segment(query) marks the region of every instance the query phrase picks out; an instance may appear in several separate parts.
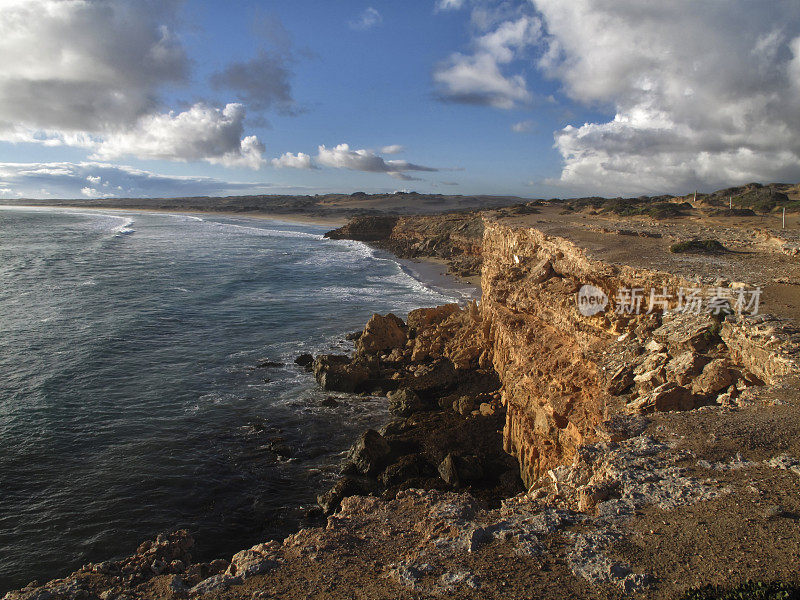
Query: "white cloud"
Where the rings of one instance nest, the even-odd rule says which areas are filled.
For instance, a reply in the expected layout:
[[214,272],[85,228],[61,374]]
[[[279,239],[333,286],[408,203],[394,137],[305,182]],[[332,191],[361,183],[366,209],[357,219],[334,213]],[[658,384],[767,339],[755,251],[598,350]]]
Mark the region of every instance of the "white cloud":
[[80,190],[82,195],[92,199],[101,198],[107,198],[114,197],[113,193],[102,192],[94,188],[85,187]]
[[440,170],[400,160],[385,160],[380,156],[371,151],[363,149],[357,150],[351,150],[348,144],[340,144],[330,149],[323,145],[319,146],[317,160],[321,164],[328,167],[375,173],[384,173],[396,178],[404,180],[416,180],[405,173],[411,171],[434,172]]
[[526,133],[531,131],[535,128],[535,123],[531,120],[525,120],[518,122],[514,123],[511,127],[512,131],[516,133]]
[[227,195],[245,192],[257,193],[266,191],[271,185],[264,183],[246,183],[228,182],[206,177],[168,176],[129,167],[97,162],[61,163],[0,163],[0,190],[7,190],[3,195],[22,197],[50,197],[77,198],[81,196],[96,198],[113,196],[126,197],[161,197],[207,195]]
[[265,164],[264,147],[255,136],[243,137],[245,110],[241,104],[229,104],[223,109],[217,109],[201,104],[196,104],[185,112],[144,116],[132,129],[107,135],[96,148],[93,158],[105,160],[128,156],[133,156],[143,159],[195,161],[201,160],[230,167],[246,167],[257,169]]
[[183,82],[188,74],[188,63],[184,50],[170,28],[178,0],[131,2],[120,0],[95,1],[85,0],[4,0],[0,5],[0,54],[3,58],[3,68],[0,77],[0,113],[4,129],[19,125],[42,130],[95,131],[106,126],[134,122],[157,105],[158,90],[162,85]]
[[501,67],[513,61],[518,54],[541,39],[541,21],[533,16],[526,15],[500,24],[493,30],[473,40],[474,50],[472,54],[455,53],[447,60],[438,65],[433,75],[439,97],[446,101],[471,104],[486,105],[502,109],[510,109],[530,101],[532,96],[527,87],[527,82],[522,74],[505,74]]
[[372,7],[369,7],[355,19],[349,23],[350,27],[357,30],[366,30],[374,27],[382,23],[383,19],[379,11]]
[[286,152],[278,158],[274,158],[270,161],[274,167],[279,168],[310,169],[314,169],[317,167],[314,164],[310,155],[301,152],[294,154],[290,152]]
[[[163,112],[160,97],[163,87],[182,83],[188,80],[189,60],[173,29],[180,0],[1,0],[0,5],[0,55],[4,64],[0,76],[0,140],[16,143],[22,142],[37,143],[47,146],[71,146],[94,151],[92,158],[104,160],[126,155],[144,159],[203,161],[226,166],[258,168],[265,164],[263,146],[256,137],[244,135],[244,107],[238,103],[215,109],[200,103],[183,112]],[[259,94],[260,107],[276,105],[287,110],[292,101],[288,86],[288,73],[265,53],[252,62],[232,65],[218,76],[220,87],[237,88],[246,97]],[[260,74],[272,78],[269,84],[248,87],[247,77]]]
[[538,64],[547,75],[560,81],[570,98],[587,105],[612,106],[616,116],[609,121],[568,127],[556,133],[556,144],[565,164],[558,183],[576,190],[617,194],[677,191],[732,184],[753,180],[800,180],[800,3],[776,1],[765,11],[764,6],[741,0],[719,3],[699,3],[692,0],[633,2],[629,0],[532,0],[544,19],[547,31],[546,50]]
[[381,154],[397,154],[401,153],[405,151],[405,147],[397,144],[388,145],[381,148]]

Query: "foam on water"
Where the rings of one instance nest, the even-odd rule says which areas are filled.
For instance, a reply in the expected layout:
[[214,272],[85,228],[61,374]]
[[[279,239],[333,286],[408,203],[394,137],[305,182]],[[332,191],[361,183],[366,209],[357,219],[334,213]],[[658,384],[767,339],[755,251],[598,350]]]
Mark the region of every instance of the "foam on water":
[[[299,353],[348,352],[343,334],[361,328],[372,312],[398,312],[459,299],[456,292],[425,287],[386,256],[358,242],[325,240],[323,226],[226,217],[24,208],[0,209],[0,373],[0,569],[0,593],[35,579],[44,580],[67,573],[85,563],[130,554],[140,542],[162,531],[186,527],[196,535],[200,558],[223,556],[301,526],[303,510],[333,478],[340,455],[364,428],[377,426],[385,417],[385,401],[343,403],[335,411],[319,408],[323,395],[310,375],[292,363]],[[289,461],[269,449],[279,443],[292,448]],[[283,362],[286,366],[267,369],[254,368],[262,359]]]

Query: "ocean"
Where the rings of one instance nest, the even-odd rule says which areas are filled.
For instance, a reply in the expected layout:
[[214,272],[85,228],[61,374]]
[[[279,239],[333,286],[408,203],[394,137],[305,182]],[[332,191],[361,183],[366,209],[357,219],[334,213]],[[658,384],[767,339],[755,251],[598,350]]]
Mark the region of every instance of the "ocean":
[[[413,308],[463,300],[470,290],[426,286],[391,257],[357,242],[325,240],[322,235],[328,227],[249,218],[0,207],[0,592],[67,574],[84,564],[132,554],[139,543],[162,532],[186,528],[196,537],[198,559],[224,557],[260,541],[282,537],[302,525],[305,513],[334,479],[342,455],[360,432],[387,419],[385,398],[348,397],[336,409],[319,406],[327,395],[293,361],[299,353],[348,352],[352,347],[344,334],[360,329],[373,312],[405,314]],[[257,368],[265,360],[283,363],[281,367]]]

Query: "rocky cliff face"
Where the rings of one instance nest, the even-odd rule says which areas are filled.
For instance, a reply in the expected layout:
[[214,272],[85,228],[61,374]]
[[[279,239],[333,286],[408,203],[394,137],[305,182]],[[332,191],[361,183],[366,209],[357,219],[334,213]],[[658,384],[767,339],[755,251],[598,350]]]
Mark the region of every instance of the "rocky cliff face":
[[[666,273],[608,264],[591,259],[585,251],[566,239],[547,235],[532,228],[515,228],[487,222],[484,236],[481,315],[490,358],[503,386],[501,395],[508,414],[503,436],[506,451],[518,459],[524,483],[534,485],[554,467],[572,462],[581,446],[620,437],[613,427],[617,415],[691,409],[702,405],[734,402],[749,386],[775,382],[797,369],[793,356],[797,351],[794,328],[765,317],[740,318],[675,312],[679,290],[697,287],[692,283]],[[586,283],[606,293],[608,304],[605,310],[588,316],[579,312],[576,295]],[[640,314],[618,310],[618,292],[635,288],[645,290]],[[647,295],[652,288],[671,298],[649,310]],[[703,296],[722,292],[706,289]]]

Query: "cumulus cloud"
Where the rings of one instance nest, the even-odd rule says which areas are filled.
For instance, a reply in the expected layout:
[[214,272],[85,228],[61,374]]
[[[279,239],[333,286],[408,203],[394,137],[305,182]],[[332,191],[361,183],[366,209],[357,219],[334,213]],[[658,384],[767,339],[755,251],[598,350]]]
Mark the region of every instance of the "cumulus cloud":
[[223,70],[212,74],[210,81],[212,87],[218,90],[227,89],[238,93],[238,98],[250,108],[256,110],[275,108],[282,114],[296,114],[297,110],[293,99],[290,80],[292,75],[289,66],[292,57],[282,52],[272,52],[262,49],[257,56],[248,61],[231,63]]
[[210,163],[233,167],[247,167],[258,170],[265,163],[263,146],[255,136],[243,137],[245,110],[241,104],[229,104],[223,109],[217,109],[198,103],[185,112],[144,116],[132,129],[107,135],[97,146],[93,158],[106,160],[127,156],[135,156],[139,158],[193,161],[203,160]]
[[328,167],[375,173],[384,173],[401,180],[417,180],[406,173],[410,171],[427,172],[435,172],[440,169],[424,166],[400,160],[386,160],[379,155],[369,150],[362,149],[358,150],[351,150],[348,144],[340,144],[330,149],[323,145],[319,146],[317,160],[320,164]]
[[780,0],[770,4],[770,10],[746,0],[704,4],[689,0],[633,2],[629,0],[532,0],[546,22],[545,50],[538,64],[546,74],[562,83],[565,94],[585,105],[613,107],[614,117],[608,121],[569,126],[556,133],[556,146],[565,163],[558,183],[577,190],[618,194],[675,191],[760,180],[800,180],[800,3]]
[[[161,110],[160,94],[165,86],[186,82],[189,60],[173,29],[180,0],[6,0],[0,3],[0,53],[3,57],[3,68],[0,74],[0,141],[39,143],[48,146],[72,146],[94,151],[92,158],[102,160],[124,156],[151,159],[206,162],[234,167],[258,168],[264,164],[262,143],[254,136],[243,135],[244,106],[234,103],[219,109],[200,104],[178,114]],[[267,54],[250,62],[232,65],[218,76],[219,84],[236,89],[259,106],[287,107],[292,102],[284,72]],[[248,88],[244,80],[250,76],[270,77],[270,82]]]
[[396,154],[401,153],[405,151],[405,147],[397,144],[388,145],[381,148],[381,154]]
[[519,53],[541,40],[541,21],[532,15],[524,15],[518,18],[500,23],[492,30],[476,38],[473,42],[474,49],[471,54],[455,53],[435,68],[433,76],[439,98],[443,101],[491,106],[502,109],[510,109],[530,101],[531,97],[525,77],[521,74],[508,74],[503,72],[503,67],[517,58]]
[[188,61],[184,50],[170,25],[174,22],[178,0],[143,0],[139,2],[74,0],[6,0],[0,4],[0,53],[3,57],[3,69],[0,78],[0,128],[7,129],[19,126],[45,130],[96,131],[107,126],[132,123],[155,108],[158,102],[158,90],[162,85],[184,82],[188,73]]
[[34,198],[48,196],[67,198],[77,198],[81,196],[92,198],[111,197],[158,197],[208,195],[225,195],[246,192],[255,193],[268,190],[270,184],[261,184],[228,182],[206,177],[168,176],[129,167],[98,162],[83,162],[79,163],[59,162],[55,163],[0,163],[0,190],[6,190],[5,196]]
[[374,27],[382,23],[382,17],[378,10],[372,7],[369,7],[355,19],[350,22],[349,24],[352,29],[361,30],[366,30]]
[[287,152],[277,158],[273,158],[271,162],[274,167],[279,168],[310,169],[317,169],[316,165],[314,164],[310,155],[301,152],[294,154],[290,152]]

